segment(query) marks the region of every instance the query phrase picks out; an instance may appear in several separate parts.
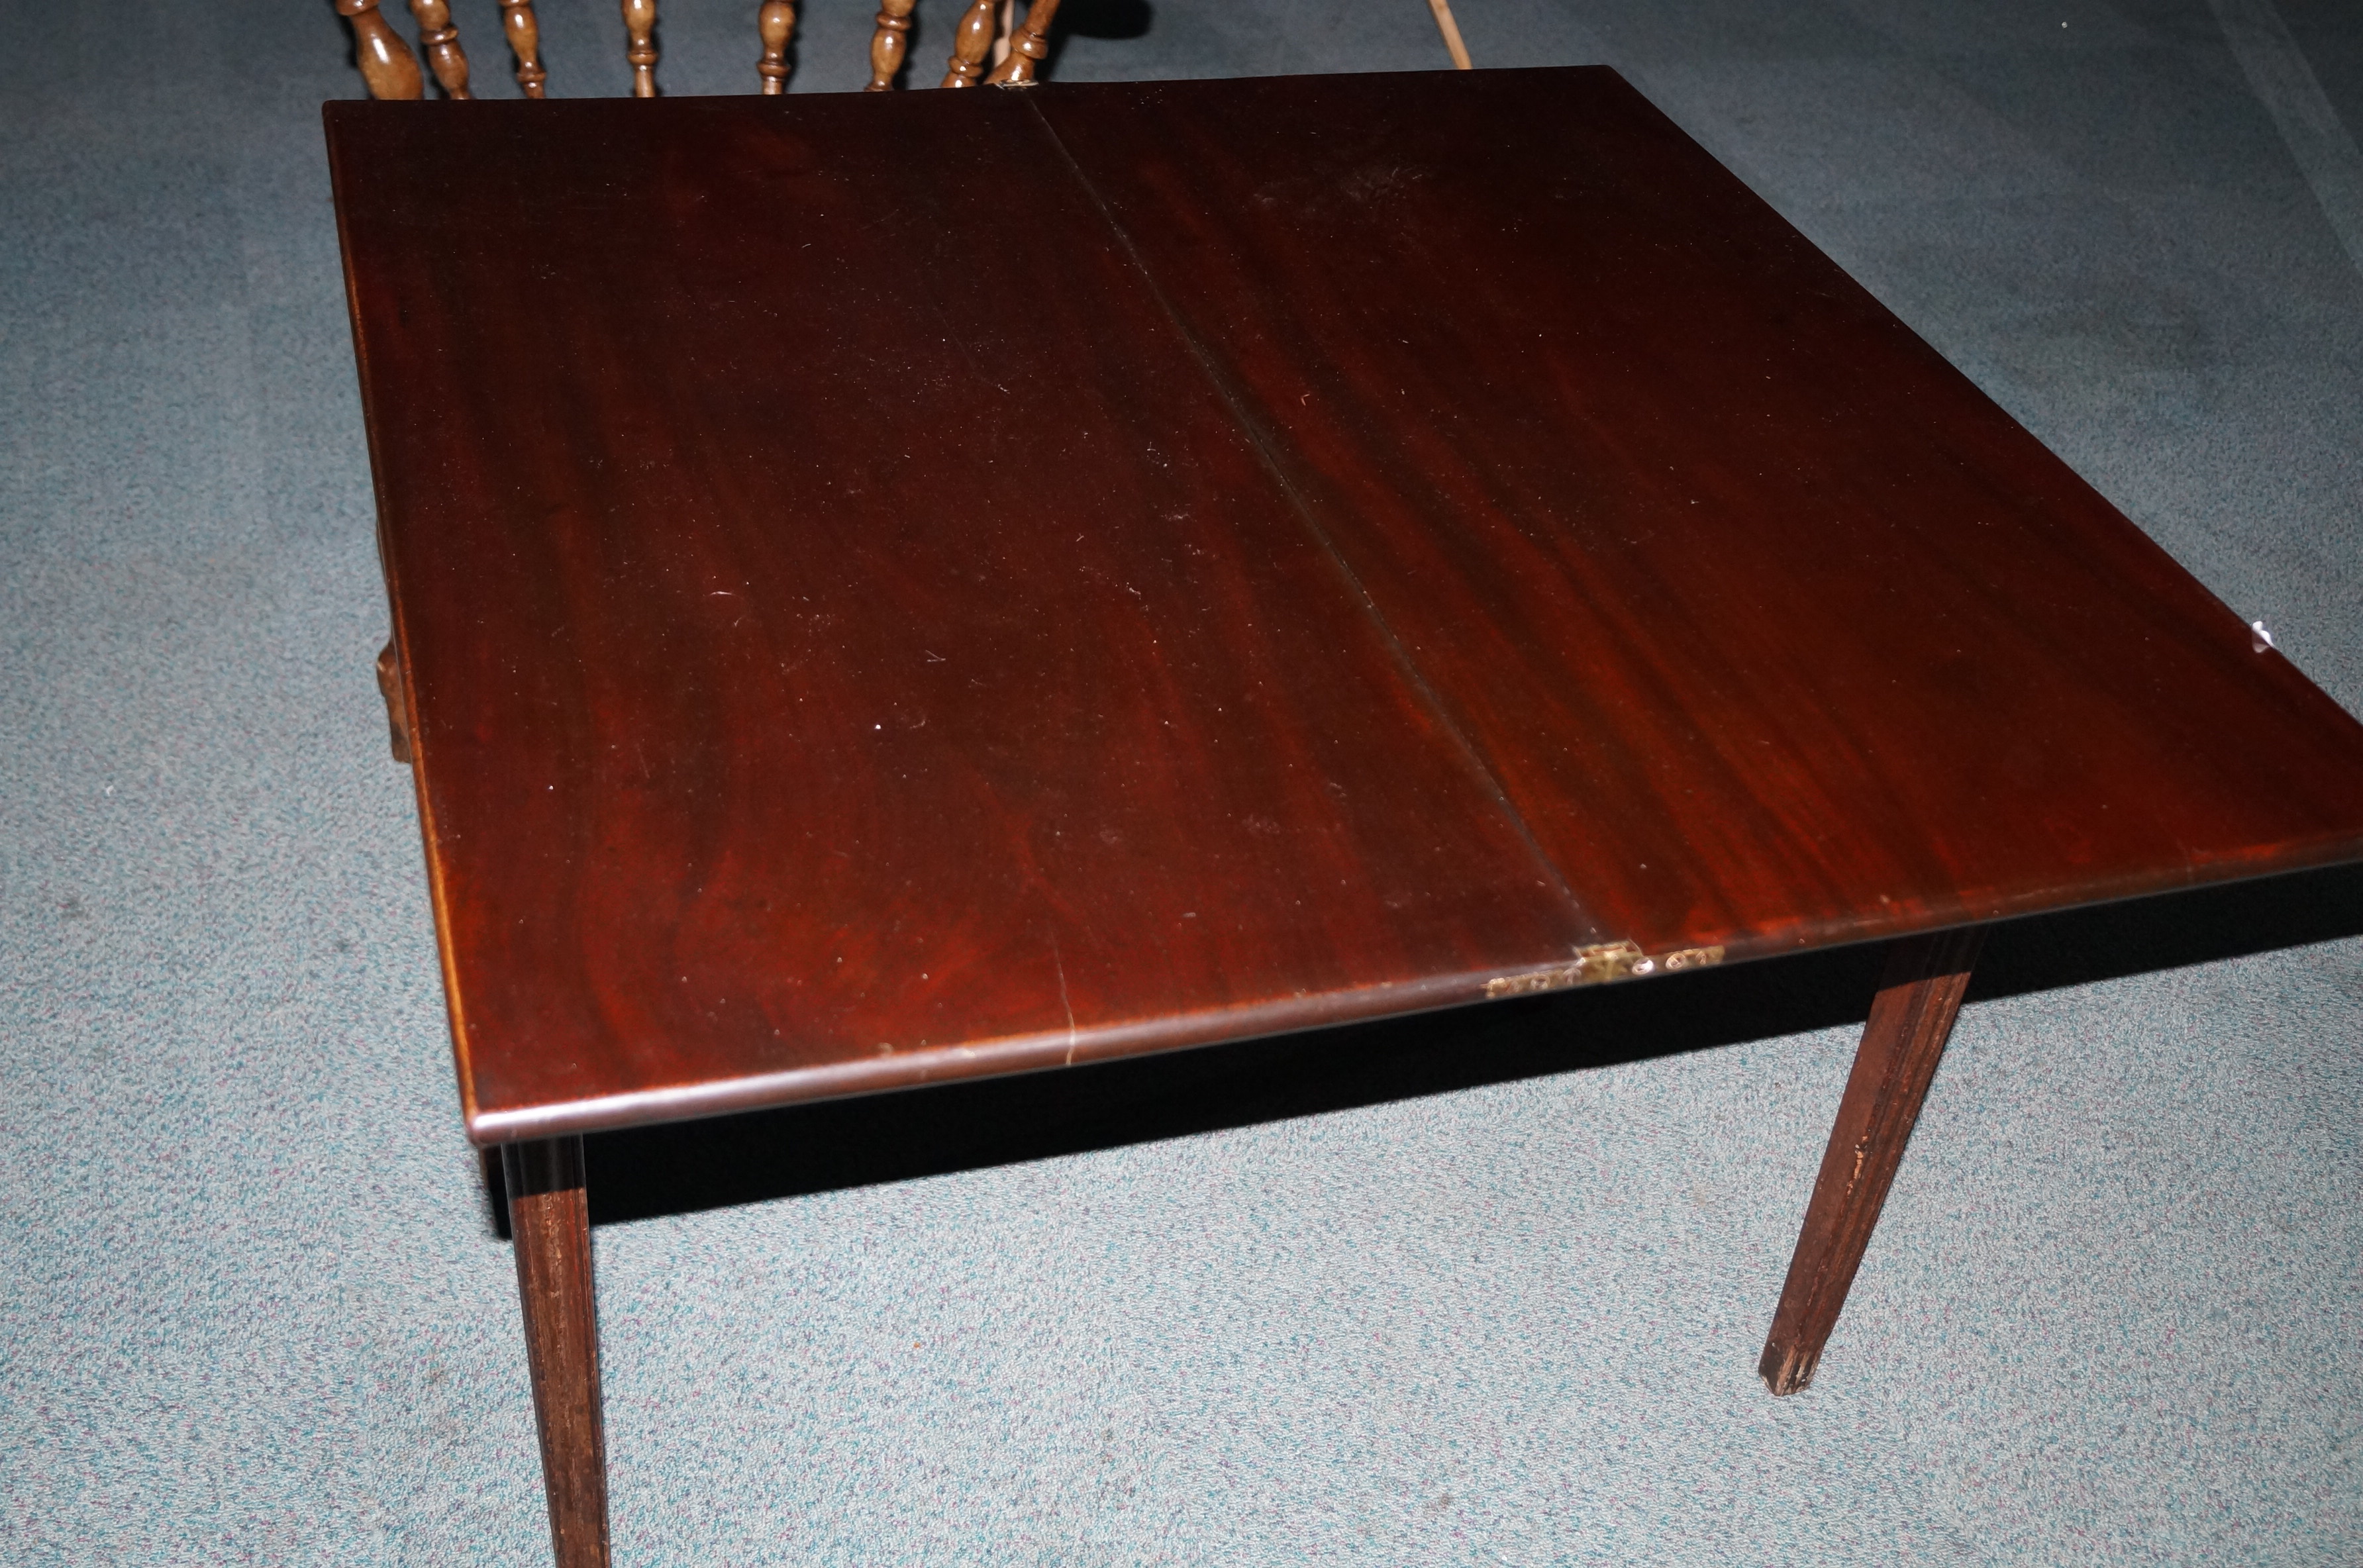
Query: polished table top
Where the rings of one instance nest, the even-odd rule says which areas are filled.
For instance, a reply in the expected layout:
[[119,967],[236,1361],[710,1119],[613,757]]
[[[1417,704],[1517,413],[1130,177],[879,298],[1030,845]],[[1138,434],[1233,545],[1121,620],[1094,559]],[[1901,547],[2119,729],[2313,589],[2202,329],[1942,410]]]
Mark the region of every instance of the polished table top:
[[1942,927],[2363,856],[2363,727],[1612,72],[1590,69],[771,99],[328,105],[327,127],[437,920],[470,1135],[486,1143],[1072,1062]]

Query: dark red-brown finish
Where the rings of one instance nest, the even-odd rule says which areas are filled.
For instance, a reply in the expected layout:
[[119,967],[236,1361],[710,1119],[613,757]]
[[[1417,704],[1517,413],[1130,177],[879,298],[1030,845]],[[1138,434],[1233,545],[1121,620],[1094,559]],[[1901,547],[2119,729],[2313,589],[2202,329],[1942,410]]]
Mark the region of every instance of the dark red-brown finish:
[[1759,1374],[1775,1395],[1795,1394],[1808,1386],[1857,1273],[1966,993],[1985,928],[1973,927],[1902,940],[1893,944],[1839,1109],[1759,1365]]
[[1596,71],[1122,87],[1044,95],[1037,104],[1323,530],[1408,647],[1595,921],[1647,946],[1725,944],[1732,956],[2003,915],[2357,854],[2363,814],[2363,731],[2077,476],[1614,73]]
[[555,1559],[558,1568],[607,1568],[609,1553],[602,1408],[591,1243],[581,1137],[565,1136],[504,1147],[504,1171]]
[[1570,961],[1588,944],[1747,957],[2363,856],[2363,731],[2116,513],[1609,72],[1575,71],[1192,83],[860,98],[328,107],[328,124],[411,735],[470,1130],[488,1142],[1024,1068],[1426,1007],[1651,966]]
[[1600,938],[1401,668],[1381,630],[1308,533],[1017,94],[860,101],[543,104],[549,116],[354,116],[331,109],[337,160],[460,155],[467,166],[347,193],[343,215],[420,798],[471,1132],[481,1139],[1059,1061],[1454,1000]]

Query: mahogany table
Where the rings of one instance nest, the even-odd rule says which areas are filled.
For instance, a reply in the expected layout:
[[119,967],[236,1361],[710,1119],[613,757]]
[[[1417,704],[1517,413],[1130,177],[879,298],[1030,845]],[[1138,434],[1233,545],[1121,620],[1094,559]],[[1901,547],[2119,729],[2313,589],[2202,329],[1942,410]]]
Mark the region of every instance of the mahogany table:
[[1776,1393],[1803,1387],[1836,1318],[1959,1003],[1980,927],[1997,918],[2363,856],[2363,727],[1617,76],[1598,69],[1240,81],[868,97],[327,106],[327,121],[395,632],[383,673],[416,781],[468,1135],[504,1148],[554,1538],[565,1563],[606,1560],[603,1454],[581,1133],[1075,1063],[1876,939],[1894,944],[1762,1361]]

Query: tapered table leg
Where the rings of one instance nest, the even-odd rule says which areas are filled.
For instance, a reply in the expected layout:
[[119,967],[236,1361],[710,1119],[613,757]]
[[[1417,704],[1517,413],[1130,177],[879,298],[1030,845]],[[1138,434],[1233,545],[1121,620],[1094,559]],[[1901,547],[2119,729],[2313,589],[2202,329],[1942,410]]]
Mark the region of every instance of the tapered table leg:
[[1966,992],[1983,929],[1972,928],[1894,943],[1852,1070],[1759,1365],[1759,1374],[1776,1396],[1806,1388],[1856,1274]]
[[609,1562],[603,1429],[591,1247],[580,1137],[505,1144],[504,1166],[555,1557],[559,1568],[605,1568]]

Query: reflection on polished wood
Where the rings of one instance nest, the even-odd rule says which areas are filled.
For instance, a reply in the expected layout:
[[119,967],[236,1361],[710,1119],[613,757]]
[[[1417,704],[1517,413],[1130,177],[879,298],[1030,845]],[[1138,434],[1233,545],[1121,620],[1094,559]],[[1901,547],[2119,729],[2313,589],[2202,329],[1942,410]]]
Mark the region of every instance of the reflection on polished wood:
[[1636,962],[1720,949],[1725,963],[2352,858],[2363,846],[2363,729],[2024,430],[1614,76],[1592,70],[1038,88],[1017,94],[500,106],[435,116],[330,106],[336,170],[471,1131],[484,1143],[1046,1066],[1443,1004],[1589,972],[1577,950],[1627,943]]
[[1722,944],[1732,959],[1969,922],[2354,856],[2363,846],[2363,729],[2278,654],[2254,652],[2240,618],[1688,138],[1607,72],[1487,72],[1412,78],[1068,89],[1033,98],[1294,497],[1394,634],[1591,916],[1647,950]]

